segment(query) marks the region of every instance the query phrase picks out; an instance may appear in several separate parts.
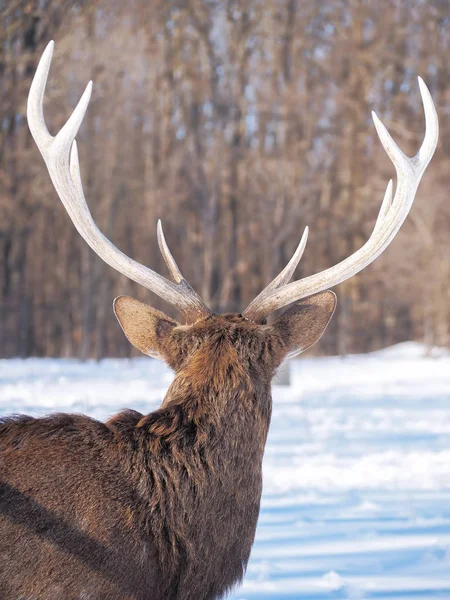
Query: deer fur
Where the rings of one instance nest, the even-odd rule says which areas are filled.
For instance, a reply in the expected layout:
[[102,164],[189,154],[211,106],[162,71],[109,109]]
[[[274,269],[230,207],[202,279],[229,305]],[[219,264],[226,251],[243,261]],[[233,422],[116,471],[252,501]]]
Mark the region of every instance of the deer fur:
[[124,296],[115,300],[115,313],[128,339],[144,353],[161,358],[174,370],[175,377],[160,408],[146,415],[127,409],[103,423],[81,415],[58,414],[42,418],[23,416],[7,418],[0,421],[0,599],[5,600],[212,600],[220,598],[243,578],[254,538],[262,488],[262,459],[271,416],[271,379],[283,360],[311,346],[321,337],[334,311],[336,300],[334,293],[326,291],[296,303],[272,324],[257,324],[238,314],[209,315],[190,325],[181,325],[157,310]]

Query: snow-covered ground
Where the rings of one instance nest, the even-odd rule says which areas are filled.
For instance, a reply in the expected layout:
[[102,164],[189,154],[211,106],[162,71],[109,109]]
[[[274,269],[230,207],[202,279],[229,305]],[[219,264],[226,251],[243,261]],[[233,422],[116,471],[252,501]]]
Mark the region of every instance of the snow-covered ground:
[[[256,542],[243,586],[231,597],[235,600],[349,599],[413,600],[435,598],[450,600],[450,355],[441,351],[435,358],[424,358],[421,345],[408,343],[370,355],[342,358],[302,359],[292,362],[292,386],[274,388],[274,408],[264,467],[265,484]],[[102,420],[125,406],[148,412],[160,403],[173,376],[160,362],[144,358],[131,360],[105,360],[99,363],[32,359],[0,361],[0,415],[21,412],[37,415],[55,411],[84,412]]]

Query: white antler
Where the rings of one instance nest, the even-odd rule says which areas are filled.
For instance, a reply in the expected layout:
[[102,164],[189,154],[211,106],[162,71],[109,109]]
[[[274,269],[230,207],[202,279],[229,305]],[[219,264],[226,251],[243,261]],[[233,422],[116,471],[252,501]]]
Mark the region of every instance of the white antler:
[[[380,140],[396,170],[397,176],[397,189],[392,201],[392,181],[389,182],[373,233],[363,247],[345,260],[326,270],[298,281],[287,284],[282,276],[291,264],[293,259],[282,273],[253,300],[243,313],[248,318],[255,321],[261,321],[271,312],[298,300],[327,289],[348,279],[363,269],[378,257],[392,241],[409,213],[421,178],[433,155],[438,141],[438,117],[431,96],[423,80],[419,77],[419,85],[425,114],[426,128],[425,138],[419,151],[414,157],[408,158],[395,143],[387,130],[376,115],[372,113],[375,126]],[[291,275],[298,261],[294,265]]]
[[40,61],[29,92],[27,112],[29,128],[47,166],[51,179],[58,194],[77,230],[89,245],[104,261],[124,275],[142,285],[176,307],[184,316],[188,322],[192,322],[210,313],[208,308],[183,277],[165,242],[160,221],[158,225],[158,241],[165,260],[176,283],[171,282],[152,270],[128,257],[117,248],[100,232],[92,218],[83,193],[76,142],[75,137],[81,124],[91,96],[92,82],[88,84],[78,104],[67,122],[55,137],[50,134],[46,126],[43,114],[43,101],[46,83],[52,58],[54,45],[53,40],[47,46]]

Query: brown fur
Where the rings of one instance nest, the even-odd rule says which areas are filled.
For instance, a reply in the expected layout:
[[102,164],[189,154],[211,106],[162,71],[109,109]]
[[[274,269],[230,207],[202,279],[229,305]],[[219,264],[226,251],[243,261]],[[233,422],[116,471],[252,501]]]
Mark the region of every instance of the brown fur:
[[261,466],[271,413],[271,378],[284,358],[310,346],[321,336],[336,306],[334,294],[325,292],[293,306],[272,325],[257,325],[238,315],[211,315],[192,325],[182,326],[158,311],[125,296],[115,301],[115,312],[129,340],[147,354],[163,358],[176,372],[161,408],[145,416],[133,411],[123,411],[104,424],[84,416],[54,415],[46,418],[14,417],[0,421],[0,598],[4,600],[71,599],[114,600],[212,600],[221,597],[243,577],[255,534],[262,486]]

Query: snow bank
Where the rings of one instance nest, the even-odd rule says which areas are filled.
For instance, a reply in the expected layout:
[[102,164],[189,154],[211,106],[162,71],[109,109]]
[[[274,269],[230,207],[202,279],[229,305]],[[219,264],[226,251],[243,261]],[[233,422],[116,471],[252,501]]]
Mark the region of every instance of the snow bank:
[[[275,386],[273,418],[264,461],[264,489],[261,514],[254,548],[244,584],[233,596],[234,600],[353,599],[450,599],[450,353],[434,349],[430,358],[421,344],[408,343],[364,356],[309,358],[292,362],[292,385],[288,388]],[[146,413],[160,404],[173,375],[159,362],[144,358],[81,363],[73,360],[0,360],[0,415],[21,412],[38,415],[54,411],[82,412],[104,420],[121,408],[130,407]]]

